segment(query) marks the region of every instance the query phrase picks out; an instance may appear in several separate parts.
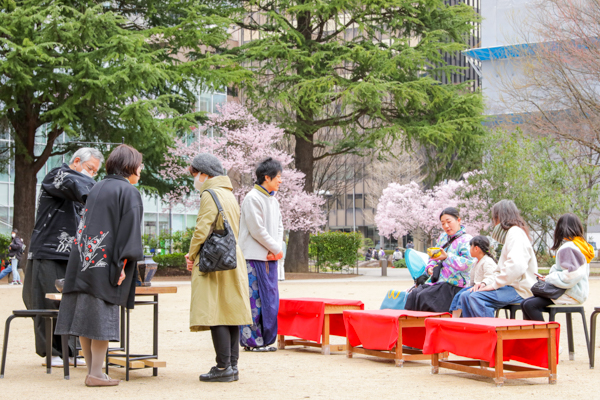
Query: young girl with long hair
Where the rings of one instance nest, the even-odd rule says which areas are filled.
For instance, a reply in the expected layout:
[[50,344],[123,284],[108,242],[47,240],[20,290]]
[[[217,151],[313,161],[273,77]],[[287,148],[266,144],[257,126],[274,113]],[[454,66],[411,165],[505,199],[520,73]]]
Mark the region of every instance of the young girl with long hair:
[[582,223],[575,214],[568,213],[561,216],[556,225],[552,250],[556,251],[556,264],[551,267],[549,274],[545,277],[538,278],[559,288],[566,289],[565,293],[555,300],[544,297],[532,296],[521,303],[524,319],[540,321],[544,321],[542,313],[551,304],[581,304],[585,302],[589,294],[589,263],[595,256],[593,247],[584,239],[584,232]]
[[492,276],[497,266],[496,262],[491,253],[489,240],[486,236],[479,235],[470,240],[470,251],[471,257],[477,259],[477,264],[471,269],[469,286],[462,289],[453,299],[450,309],[454,318],[460,317],[462,310],[462,295],[467,291],[473,291],[473,287],[477,285],[487,278]]

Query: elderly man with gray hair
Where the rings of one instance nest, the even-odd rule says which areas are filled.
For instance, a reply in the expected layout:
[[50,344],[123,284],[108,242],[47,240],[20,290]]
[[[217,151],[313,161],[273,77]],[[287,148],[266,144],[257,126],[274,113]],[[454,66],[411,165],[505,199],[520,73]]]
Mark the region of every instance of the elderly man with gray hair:
[[[104,159],[101,152],[92,148],[81,148],[75,152],[69,162],[53,169],[47,174],[42,183],[38,203],[37,215],[34,229],[32,233],[23,289],[23,299],[27,309],[58,309],[60,303],[46,299],[46,293],[56,293],[55,280],[64,278],[74,236],[89,193],[95,184],[94,177],[98,172]],[[54,336],[46,339],[44,318],[35,318],[34,323],[36,353],[42,357],[46,357],[46,340],[52,340],[52,366],[62,366],[60,336]],[[70,341],[70,357],[75,354],[75,341]]]

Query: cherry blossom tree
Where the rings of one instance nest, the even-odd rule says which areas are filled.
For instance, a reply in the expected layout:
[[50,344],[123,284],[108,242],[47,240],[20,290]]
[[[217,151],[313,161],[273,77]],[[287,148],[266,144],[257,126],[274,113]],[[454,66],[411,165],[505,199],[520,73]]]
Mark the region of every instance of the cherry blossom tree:
[[[277,195],[281,208],[285,230],[316,231],[325,223],[325,215],[321,208],[325,201],[322,197],[303,191],[305,177],[303,173],[290,167],[294,157],[274,146],[283,139],[284,131],[273,124],[261,123],[242,106],[234,102],[229,102],[219,108],[219,113],[209,115],[208,121],[196,131],[196,136],[189,145],[179,138],[166,156],[162,171],[165,178],[180,182],[189,176],[187,169],[195,155],[201,152],[211,153],[219,157],[233,183],[235,195],[241,205],[246,193],[251,190],[256,179],[254,172],[257,164],[267,157],[272,157],[283,164],[282,178],[283,182]],[[177,187],[163,197],[164,201],[172,205],[181,205],[188,209],[198,209],[200,202],[199,193],[188,183]]]
[[410,232],[429,244],[442,232],[439,217],[442,210],[447,207],[455,207],[460,210],[463,223],[469,234],[476,235],[481,231],[489,228],[490,222],[476,198],[465,202],[460,195],[461,191],[467,182],[450,180],[425,191],[419,184],[414,181],[403,185],[395,183],[390,183],[383,193],[379,201],[375,217],[375,221],[381,235],[388,237],[392,236],[398,238],[403,236]]

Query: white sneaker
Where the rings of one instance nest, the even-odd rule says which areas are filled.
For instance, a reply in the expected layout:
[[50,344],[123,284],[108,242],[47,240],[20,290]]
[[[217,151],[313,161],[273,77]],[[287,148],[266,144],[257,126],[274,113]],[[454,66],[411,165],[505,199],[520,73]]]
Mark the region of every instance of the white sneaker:
[[[86,364],[85,359],[81,358],[78,358],[77,361],[77,366],[86,366]],[[69,357],[69,364],[70,366],[74,366],[74,359],[73,357]]]
[[[51,359],[51,367],[63,367],[63,361],[61,357],[57,356],[52,356]],[[45,357],[42,365],[45,366],[47,365]]]

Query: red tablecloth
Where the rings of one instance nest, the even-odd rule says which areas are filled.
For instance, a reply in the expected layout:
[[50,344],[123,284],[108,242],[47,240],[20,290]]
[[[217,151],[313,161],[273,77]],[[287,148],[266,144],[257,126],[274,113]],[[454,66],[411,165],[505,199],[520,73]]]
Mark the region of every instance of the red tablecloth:
[[[494,367],[497,338],[496,328],[501,327],[555,324],[559,327],[556,331],[556,344],[558,349],[559,341],[560,325],[555,322],[548,323],[544,322],[495,318],[460,318],[456,319],[426,319],[426,337],[423,352],[427,354],[439,353],[447,351],[460,356],[487,361]],[[548,369],[548,358],[547,339],[519,339],[517,340],[503,340],[503,361],[513,360]],[[558,351],[557,352],[557,364],[558,362]]]
[[[293,298],[291,299],[280,299],[278,318],[278,334],[293,336],[321,343],[321,338],[323,326],[325,305],[359,306],[364,309],[363,302],[355,300],[328,299],[320,298]],[[341,336],[345,337],[346,335],[342,314],[334,314],[330,316],[330,335]]]
[[[360,311],[356,310],[344,311],[344,322],[348,338],[351,346],[356,347],[362,345],[364,349],[379,350],[392,350],[396,345],[398,337],[398,319],[403,316],[416,317],[420,317],[424,318],[429,317],[443,315],[448,313],[437,313],[403,310],[383,309],[385,310],[370,310]],[[402,344],[406,346],[422,349],[425,338],[425,327],[402,328]]]

